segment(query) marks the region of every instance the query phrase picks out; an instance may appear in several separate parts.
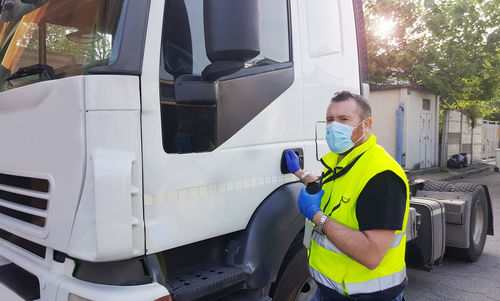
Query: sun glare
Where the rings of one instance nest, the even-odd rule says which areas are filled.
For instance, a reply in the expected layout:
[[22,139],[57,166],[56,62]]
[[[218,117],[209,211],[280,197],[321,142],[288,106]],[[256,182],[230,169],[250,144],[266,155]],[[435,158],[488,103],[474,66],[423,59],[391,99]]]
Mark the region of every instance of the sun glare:
[[386,37],[392,34],[395,24],[396,23],[391,20],[388,20],[384,18],[382,18],[378,20],[376,24],[376,34],[382,37]]

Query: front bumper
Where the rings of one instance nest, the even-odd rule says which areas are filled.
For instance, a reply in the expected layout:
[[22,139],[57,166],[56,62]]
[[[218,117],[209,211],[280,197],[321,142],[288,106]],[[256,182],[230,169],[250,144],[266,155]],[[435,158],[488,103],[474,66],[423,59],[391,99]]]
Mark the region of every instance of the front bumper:
[[[143,285],[125,286],[102,285],[91,283],[74,278],[72,274],[75,264],[71,259],[66,259],[62,264],[53,260],[53,251],[48,248],[45,259],[36,257],[27,252],[23,249],[10,244],[4,240],[0,240],[0,265],[3,266],[13,264],[26,272],[31,277],[35,276],[38,280],[40,301],[58,301],[81,300],[81,298],[94,301],[111,301],[115,300],[126,301],[152,301],[160,298],[169,295],[168,290],[163,286],[155,282]],[[3,300],[24,300],[22,297],[16,298],[20,295],[19,290],[23,290],[21,285],[14,288],[5,283],[0,286],[0,298]],[[4,275],[0,278],[8,279],[9,275]],[[17,283],[21,284],[23,282],[21,278]]]

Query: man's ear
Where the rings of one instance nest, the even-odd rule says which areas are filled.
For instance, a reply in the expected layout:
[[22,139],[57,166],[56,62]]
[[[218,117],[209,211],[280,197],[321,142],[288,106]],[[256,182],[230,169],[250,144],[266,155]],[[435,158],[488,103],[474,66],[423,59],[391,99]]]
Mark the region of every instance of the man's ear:
[[365,121],[366,126],[371,132],[372,126],[373,121],[371,117],[368,117]]

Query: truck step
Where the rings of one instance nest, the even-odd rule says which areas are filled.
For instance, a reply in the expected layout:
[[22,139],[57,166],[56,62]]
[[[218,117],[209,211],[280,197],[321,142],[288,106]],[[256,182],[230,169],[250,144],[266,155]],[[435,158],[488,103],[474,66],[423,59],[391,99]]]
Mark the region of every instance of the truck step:
[[173,290],[172,294],[175,301],[182,301],[195,300],[201,298],[204,300],[214,300],[243,287],[248,274],[240,269],[232,267],[216,265],[214,264],[187,268],[168,275],[168,282]]

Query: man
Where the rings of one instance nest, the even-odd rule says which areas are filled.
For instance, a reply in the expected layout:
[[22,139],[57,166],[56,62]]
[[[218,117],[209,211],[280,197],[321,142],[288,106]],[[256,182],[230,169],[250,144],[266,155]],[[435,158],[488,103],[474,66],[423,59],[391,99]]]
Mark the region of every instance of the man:
[[[325,169],[321,178],[322,188],[320,192],[311,195],[303,188],[298,199],[298,205],[301,212],[316,225],[309,252],[309,268],[312,276],[318,284],[318,290],[314,300],[403,300],[403,290],[407,283],[405,264],[405,228],[408,214],[409,200],[409,190],[406,175],[398,164],[376,142],[376,137],[371,134],[371,108],[364,97],[345,91],[336,93],[328,107],[326,115],[327,127],[326,140],[331,152],[322,158]],[[299,168],[297,156],[291,151],[286,154],[288,169],[306,184],[318,179]]]

